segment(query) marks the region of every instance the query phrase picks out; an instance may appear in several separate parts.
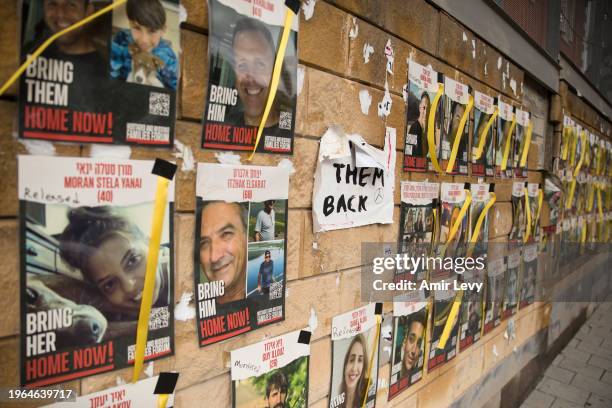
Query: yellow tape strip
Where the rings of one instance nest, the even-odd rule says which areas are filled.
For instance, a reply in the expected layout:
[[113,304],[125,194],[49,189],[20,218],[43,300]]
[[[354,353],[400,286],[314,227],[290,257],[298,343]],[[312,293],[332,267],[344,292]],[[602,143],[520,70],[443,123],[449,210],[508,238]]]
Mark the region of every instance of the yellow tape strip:
[[367,385],[365,389],[364,398],[360,407],[365,408],[367,400],[368,395],[368,391],[371,383],[372,377],[372,372],[374,356],[378,348],[378,340],[380,335],[381,325],[381,315],[377,315],[377,329],[374,343],[369,360],[368,373],[368,380]]
[[158,257],[164,218],[167,202],[167,197],[168,187],[170,180],[164,177],[158,176],[156,194],[153,213],[146,268],[143,292],[139,314],[137,329],[134,369],[132,379],[133,383],[137,382],[143,367],[144,358],[148,332],[148,326],[152,302],[153,293],[155,286],[156,272],[158,265]]
[[456,159],[457,154],[461,139],[464,133],[465,125],[469,116],[469,114],[472,109],[474,104],[474,100],[472,95],[469,95],[468,103],[460,121],[459,126],[456,133],[453,145],[447,166],[446,171],[448,173],[452,172]]
[[569,165],[573,167],[574,163],[575,163],[575,159],[577,144],[578,139],[579,135],[578,135],[574,132],[572,132],[571,148],[570,152]]
[[566,202],[566,209],[570,209],[572,205],[573,199],[576,183],[576,178],[573,178],[570,185],[570,191],[569,189],[568,199]]
[[510,128],[508,130],[506,136],[506,142],[502,158],[501,169],[502,171],[506,171],[507,165],[509,155],[512,136],[514,129],[516,125],[516,117],[513,113],[513,117]]
[[587,149],[586,144],[586,133],[587,132],[583,131],[580,136],[581,142],[581,147],[580,158],[573,173],[573,176],[575,179],[579,172],[584,160],[586,149]]
[[483,130],[479,136],[479,143],[476,150],[473,154],[473,161],[479,160],[482,155],[486,141],[487,136],[490,129],[495,119],[499,113],[499,107],[496,106],[493,113],[487,122]]
[[492,207],[496,200],[496,195],[492,191],[490,194],[490,199],[484,207],[479,215],[473,231],[469,241],[470,245],[469,245],[467,253],[467,257],[471,257],[473,250],[474,246],[477,241],[484,221],[490,208]]
[[536,215],[534,220],[534,224],[538,223],[540,218],[541,210],[543,202],[543,191],[544,190],[540,189],[538,191],[538,204],[536,212]]
[[524,168],[526,164],[528,156],[528,152],[530,148],[530,144],[531,142],[533,125],[531,119],[527,128],[525,139],[525,142],[520,162],[520,168]]
[[597,191],[598,209],[600,220],[602,222],[604,221],[604,217],[603,210],[601,194],[601,189],[598,188]]
[[0,96],[4,94],[9,87],[18,79],[32,62],[39,56],[58,38],[74,30],[79,28],[97,18],[109,12],[115,8],[127,2],[127,0],[116,0],[115,2],[103,8],[89,16],[62,30],[54,34],[50,37],[30,55],[29,55],[25,61],[11,76],[2,86],[0,89]]
[[567,160],[567,156],[569,148],[570,138],[571,128],[568,126],[564,126],[562,136],[562,146],[561,157],[563,161]]
[[169,399],[169,394],[159,394],[158,397],[158,408],[166,408],[168,399]]
[[587,227],[586,222],[583,218],[581,230],[581,244],[584,244],[586,241],[587,231]]
[[278,87],[287,44],[293,20],[295,15],[291,9],[287,7],[282,35],[275,61],[271,80],[269,88],[269,92],[264,112],[259,126],[255,143],[253,150],[247,160],[251,161],[255,153],[274,101]]
[[526,187],[524,187],[524,198],[526,217],[527,224],[526,226],[526,230],[524,238],[524,243],[528,242],[529,236],[530,238],[531,222],[531,209],[529,203],[528,191]]
[[456,295],[451,309],[437,347],[439,349],[444,349],[449,338],[451,333],[454,322],[457,317],[462,300],[463,290],[459,290]]
[[441,175],[444,174],[442,170],[437,159],[437,156],[435,140],[435,116],[440,99],[444,91],[444,86],[441,82],[438,85],[438,90],[435,96],[429,113],[427,129],[427,133],[428,149],[431,162],[434,169],[436,171]]
[[447,244],[452,241],[452,240],[456,234],[458,229],[467,213],[467,211],[470,205],[472,197],[471,196],[471,191],[468,189],[466,189],[466,198],[464,203],[460,210],[460,212],[453,226],[452,225],[446,240],[445,244]]
[[587,212],[591,212],[593,208],[594,201],[595,191],[596,188],[595,183],[591,183],[589,190],[589,194],[588,196],[586,208]]

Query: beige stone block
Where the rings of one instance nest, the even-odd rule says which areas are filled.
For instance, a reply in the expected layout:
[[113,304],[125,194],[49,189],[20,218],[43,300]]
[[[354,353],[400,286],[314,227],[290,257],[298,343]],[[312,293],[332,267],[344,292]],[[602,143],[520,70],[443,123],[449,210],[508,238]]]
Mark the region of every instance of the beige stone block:
[[434,7],[427,3],[419,0],[390,0],[381,5],[384,9],[384,27],[406,41],[426,51],[431,54],[435,54],[439,29],[439,13]]
[[326,336],[311,343],[311,352],[309,372],[309,401],[316,401],[324,398],[329,395],[331,377],[332,361],[332,344],[330,336]]
[[314,14],[309,20],[305,20],[304,13],[300,13],[300,28],[298,39],[299,58],[303,62],[323,68],[343,75],[346,71],[348,56],[348,50],[349,16],[332,5],[322,2],[318,2],[315,7]]
[[496,202],[490,211],[489,218],[489,238],[503,237],[507,237],[510,232],[512,225],[512,205],[508,202]]
[[[0,48],[2,51],[2,59],[0,59],[0,78],[2,78],[2,84],[17,70],[19,63],[19,58],[20,52],[19,47],[20,43],[19,36],[19,20],[15,17],[19,15],[17,2],[6,2],[0,10],[0,18],[3,22],[3,28],[0,33]],[[6,95],[14,95],[18,93],[18,81],[7,90]]]
[[18,334],[20,330],[20,276],[19,225],[17,220],[5,219],[7,220],[0,220],[0,250],[4,255],[4,260],[0,265],[0,285],[2,292],[0,295],[0,310],[3,310],[4,318],[0,320],[0,337],[4,337]]
[[[201,406],[218,407],[230,407],[232,404],[232,382],[229,372],[200,383],[196,384],[189,387],[180,389],[175,395],[175,407],[197,407]],[[177,387],[179,387],[182,379],[180,375]]]
[[[180,102],[179,117],[201,120],[203,115],[208,85],[208,37],[204,35],[183,29],[181,32],[181,46],[183,50],[181,65]],[[203,4],[206,9],[206,2],[198,2]]]
[[476,37],[472,32],[461,25],[445,13],[440,13],[440,28],[438,45],[436,54],[440,59],[445,61],[450,65],[475,77],[478,66],[476,56]]
[[[204,29],[208,28],[208,10],[207,3],[199,0],[182,0],[181,4],[185,9],[187,13],[187,17],[186,24],[196,27]],[[183,45],[184,51],[186,49]]]

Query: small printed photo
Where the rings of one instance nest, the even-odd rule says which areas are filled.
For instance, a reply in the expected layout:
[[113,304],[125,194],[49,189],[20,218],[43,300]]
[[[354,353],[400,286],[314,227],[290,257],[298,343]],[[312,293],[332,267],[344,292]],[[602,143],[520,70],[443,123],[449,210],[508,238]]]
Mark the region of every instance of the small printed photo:
[[308,399],[309,356],[304,356],[295,360],[283,367],[271,371],[256,377],[252,377],[242,380],[235,380],[235,395],[234,408],[286,408],[290,407],[295,408],[306,408]]
[[151,86],[173,90],[177,88],[180,45],[179,16],[179,0],[128,0],[126,4],[117,8],[113,12],[112,27],[112,38],[110,50],[110,74],[111,78],[137,84]]
[[403,316],[395,318],[395,337],[393,351],[393,375],[399,365],[398,373],[400,379],[410,376],[423,368],[424,358],[424,345],[426,334],[427,323],[426,316],[426,308],[407,316]]
[[249,243],[248,248],[248,267],[246,289],[247,293],[246,297],[263,296],[267,299],[275,299],[280,298],[283,291],[285,255],[284,250],[284,240]]
[[218,281],[224,281],[224,295],[216,300],[220,303],[228,303],[245,298],[245,288],[247,264],[247,224],[249,203],[217,201],[204,201],[198,198],[196,206],[196,240],[195,254],[196,270],[199,270],[199,283]]
[[279,240],[284,240],[286,237],[286,225],[287,203],[286,199],[278,200],[267,200],[263,202],[251,202],[249,216],[249,227],[248,242],[257,242]]

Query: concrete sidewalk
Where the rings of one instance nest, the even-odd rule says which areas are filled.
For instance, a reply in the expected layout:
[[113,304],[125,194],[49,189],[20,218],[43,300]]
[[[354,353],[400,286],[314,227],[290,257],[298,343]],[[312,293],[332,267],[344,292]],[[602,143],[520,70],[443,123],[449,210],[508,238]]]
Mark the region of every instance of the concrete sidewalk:
[[522,407],[527,408],[612,408],[612,304],[609,300],[599,305],[593,314],[580,329],[546,371],[536,388],[523,403]]

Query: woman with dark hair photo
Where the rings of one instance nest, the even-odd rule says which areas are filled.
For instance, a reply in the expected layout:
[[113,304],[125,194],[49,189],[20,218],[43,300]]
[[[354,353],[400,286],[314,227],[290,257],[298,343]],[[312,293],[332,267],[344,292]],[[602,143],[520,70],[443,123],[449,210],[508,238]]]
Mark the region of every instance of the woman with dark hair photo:
[[[105,310],[137,318],[143,293],[148,247],[148,239],[137,225],[111,207],[103,206],[101,207],[80,207],[68,210],[68,224],[59,237],[60,255],[69,265],[81,271],[84,279],[98,290],[107,303]],[[162,246],[153,295],[153,307],[167,306],[169,302],[170,288],[168,250]]]
[[365,339],[363,335],[359,334],[352,339],[344,359],[342,381],[339,395],[345,395],[344,402],[338,406],[341,408],[357,408],[362,406],[362,403],[367,391],[367,385],[368,357],[367,349]]

